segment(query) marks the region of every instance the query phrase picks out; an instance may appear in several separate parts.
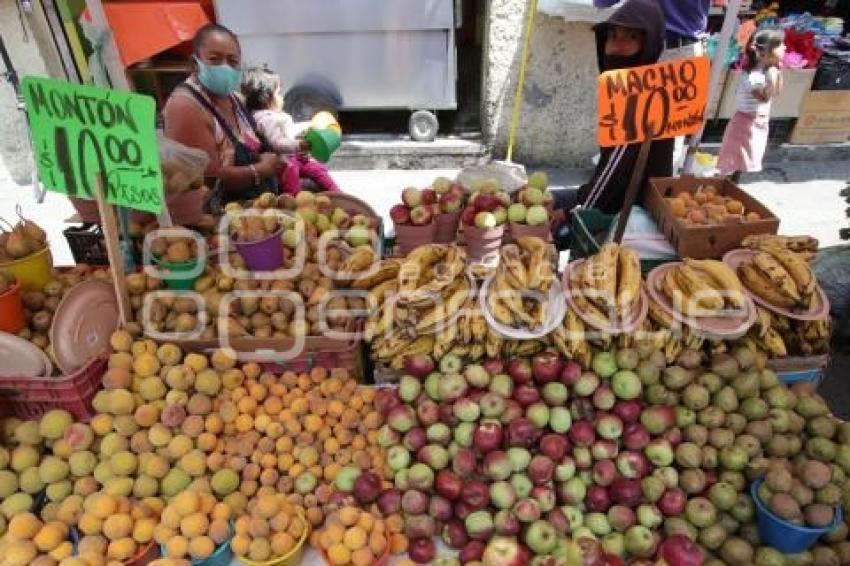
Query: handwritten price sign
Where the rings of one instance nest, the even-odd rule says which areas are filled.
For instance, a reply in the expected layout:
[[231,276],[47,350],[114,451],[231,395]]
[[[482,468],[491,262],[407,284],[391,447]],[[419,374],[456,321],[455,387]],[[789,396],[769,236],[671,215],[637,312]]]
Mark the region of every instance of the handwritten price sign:
[[96,199],[96,177],[102,176],[107,199],[110,203],[153,213],[161,212],[163,201],[163,187],[155,128],[155,103],[153,98],[137,94],[69,83],[64,81],[34,77],[25,77],[22,86],[35,148],[37,166],[41,180],[48,189],[78,198]]
[[695,57],[639,67],[608,71],[601,74],[598,80],[598,142],[600,146],[607,147],[641,142],[649,138],[662,139],[686,135],[698,132],[704,120],[709,87],[710,61],[705,57]]

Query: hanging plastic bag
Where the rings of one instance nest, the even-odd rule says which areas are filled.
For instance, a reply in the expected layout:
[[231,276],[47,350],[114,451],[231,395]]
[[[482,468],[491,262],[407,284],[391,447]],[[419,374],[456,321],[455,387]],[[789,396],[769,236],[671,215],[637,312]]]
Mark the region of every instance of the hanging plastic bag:
[[204,179],[204,172],[209,161],[209,157],[205,151],[183,145],[160,134],[158,140],[160,157],[165,193],[167,195],[175,194],[202,187]]

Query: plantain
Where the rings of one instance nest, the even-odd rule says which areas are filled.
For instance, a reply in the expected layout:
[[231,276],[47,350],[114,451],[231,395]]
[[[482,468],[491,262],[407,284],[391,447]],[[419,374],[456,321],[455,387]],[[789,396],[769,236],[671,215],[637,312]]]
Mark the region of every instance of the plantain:
[[473,340],[471,318],[472,298],[470,298],[464,305],[457,322],[459,330],[459,338],[464,344],[468,344]]
[[633,250],[625,246],[621,246],[618,255],[618,275],[616,303],[621,314],[629,313],[633,309],[638,297],[640,291],[641,281],[640,259],[638,254]]
[[497,358],[501,355],[501,351],[504,340],[500,335],[491,329],[490,329],[485,341],[485,349],[486,353],[489,358]]
[[669,329],[673,327],[675,323],[674,319],[654,300],[650,300],[648,312],[649,314],[649,318],[659,326],[666,329]]
[[398,284],[395,278],[381,282],[378,284],[369,291],[367,295],[367,306],[370,308],[382,308],[387,299],[395,295],[398,289]]
[[773,316],[767,309],[758,306],[756,307],[757,313],[757,321],[755,326],[758,330],[758,337],[763,338],[769,329],[772,328]]
[[493,296],[511,312],[514,320],[530,326],[534,323],[534,319],[528,313],[524,307],[523,300],[517,290],[511,287],[506,277],[501,277],[498,272],[492,283],[488,295],[488,299]]
[[419,279],[425,283],[418,288],[406,295],[406,300],[412,304],[421,303],[442,292],[458,280],[458,276],[462,274],[466,264],[466,251],[456,246],[451,246],[448,250],[444,261],[435,267],[426,267]]
[[521,259],[520,248],[514,244],[507,244],[500,249],[501,261],[499,268],[505,273],[505,277],[514,289],[524,289],[528,288],[529,277],[528,272]]
[[516,351],[516,355],[525,357],[528,356],[532,356],[540,352],[544,349],[544,345],[540,342],[535,340],[525,340],[521,341]]
[[495,319],[497,321],[501,324],[509,326],[514,326],[514,316],[512,311],[506,306],[504,304],[499,297],[492,293],[489,293],[487,299],[488,309]]
[[435,341],[432,353],[435,359],[439,360],[447,354],[455,344],[456,339],[458,335],[458,326],[455,324],[451,324],[443,327],[435,336]]
[[591,302],[585,295],[582,288],[577,285],[571,284],[571,290],[573,301],[580,312],[582,317],[586,320],[589,325],[597,329],[605,329],[609,324],[608,318],[605,314],[596,304]]
[[467,345],[457,344],[448,352],[451,354],[462,358],[465,357],[469,354],[470,348],[471,347]]
[[351,283],[351,288],[362,290],[370,290],[385,282],[396,278],[402,261],[395,259],[385,259],[380,261],[376,271],[358,278]]
[[473,340],[480,342],[484,341],[486,339],[488,332],[488,328],[486,320],[477,303],[476,303],[474,308],[471,312],[471,328]]
[[752,264],[743,264],[738,267],[738,274],[742,282],[745,286],[751,292],[763,300],[772,305],[783,308],[793,308],[796,302],[790,297],[780,292],[773,284],[771,280]]
[[776,330],[770,327],[764,337],[757,339],[757,342],[761,344],[766,351],[773,357],[787,357],[787,348],[782,338]]
[[476,362],[481,360],[484,356],[485,352],[485,348],[484,344],[479,343],[475,343],[470,346],[468,356],[471,361]]
[[725,301],[729,303],[733,308],[744,308],[746,303],[743,292],[744,292],[743,286],[739,279],[732,269],[722,262],[713,260],[701,260],[685,259],[685,265],[704,275],[709,281],[714,283],[715,288],[723,293]]
[[615,306],[617,293],[618,273],[618,261],[620,246],[614,243],[608,243],[603,245],[598,254],[600,259],[600,263],[604,276],[602,283],[603,296],[609,301],[608,306]]
[[792,299],[795,304],[801,302],[801,297],[793,278],[777,260],[769,252],[758,252],[753,259],[753,263],[767,278],[778,292]]
[[520,248],[526,252],[529,253],[540,250],[545,250],[548,245],[545,241],[540,238],[532,236],[522,236],[516,240]]
[[430,354],[433,350],[435,339],[433,335],[426,335],[418,337],[414,340],[406,345],[401,351],[400,354],[406,357],[407,356],[422,354]]
[[371,266],[376,261],[376,255],[373,249],[366,247],[358,248],[347,258],[343,261],[339,270],[347,276],[344,278],[352,278],[357,273],[361,272]]
[[684,298],[696,304],[697,306],[708,310],[715,311],[722,309],[724,305],[724,301],[722,296],[715,288],[710,285],[691,267],[686,264],[674,270],[674,275],[679,286],[684,293]]
[[815,292],[816,286],[816,281],[811,269],[807,262],[796,253],[787,249],[775,247],[771,247],[767,251],[785,270],[789,274],[793,281],[799,294],[804,297],[811,295]]

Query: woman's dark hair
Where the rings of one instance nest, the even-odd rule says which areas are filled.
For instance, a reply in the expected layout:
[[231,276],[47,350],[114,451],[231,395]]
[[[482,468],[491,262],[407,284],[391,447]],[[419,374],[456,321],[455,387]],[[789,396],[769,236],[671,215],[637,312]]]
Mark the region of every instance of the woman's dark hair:
[[262,110],[269,108],[274,98],[275,91],[280,85],[280,77],[265,66],[252,67],[244,71],[241,89],[247,109],[251,111]]
[[209,36],[218,33],[229,35],[239,46],[239,41],[237,35],[230,29],[222,25],[215,23],[209,23],[198,29],[193,39],[193,50],[194,54],[198,55],[203,44]]
[[757,66],[759,55],[764,52],[773,50],[784,44],[785,34],[783,30],[774,28],[757,30],[751,37],[747,45],[745,70],[750,71]]

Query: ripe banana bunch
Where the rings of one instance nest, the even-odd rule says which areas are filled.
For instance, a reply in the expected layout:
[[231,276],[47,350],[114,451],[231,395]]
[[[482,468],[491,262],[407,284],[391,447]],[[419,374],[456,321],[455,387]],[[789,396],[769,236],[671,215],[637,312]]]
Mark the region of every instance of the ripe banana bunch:
[[681,266],[667,270],[659,282],[660,289],[669,299],[675,308],[689,316],[715,316],[725,309],[741,309],[745,307],[744,289],[742,283],[731,269],[722,262],[713,260],[700,260],[686,259]]
[[487,307],[494,318],[501,324],[515,328],[538,329],[544,325],[547,317],[549,292],[555,276],[550,255],[550,248],[542,239],[531,237],[520,237],[516,244],[505,244],[500,251],[500,261],[490,285],[486,299]]
[[626,318],[637,308],[640,298],[640,291],[642,283],[639,256],[633,249],[613,243],[608,243],[603,246],[597,254],[588,258],[571,272],[570,291],[579,309],[592,326],[599,328],[607,327],[614,313],[618,319]]
[[810,236],[784,236],[764,234],[746,236],[742,242],[742,247],[751,249],[764,250],[769,248],[776,247],[799,253],[816,253],[818,249],[819,243],[817,239]]
[[798,253],[776,246],[767,246],[762,250],[758,251],[751,262],[739,266],[738,273],[743,284],[753,293],[768,303],[786,309],[794,309],[811,310],[817,307],[817,281],[807,261]]
[[583,321],[576,313],[573,309],[568,309],[567,313],[562,324],[553,331],[552,338],[555,346],[562,355],[568,359],[573,360],[579,363],[584,367],[588,367],[592,359],[592,353],[590,345],[586,338],[585,331],[585,325]]
[[779,358],[789,356],[808,356],[825,354],[829,352],[831,335],[831,319],[827,318],[819,321],[797,321],[759,307],[757,321],[744,340],[754,347],[767,353],[768,357]]

